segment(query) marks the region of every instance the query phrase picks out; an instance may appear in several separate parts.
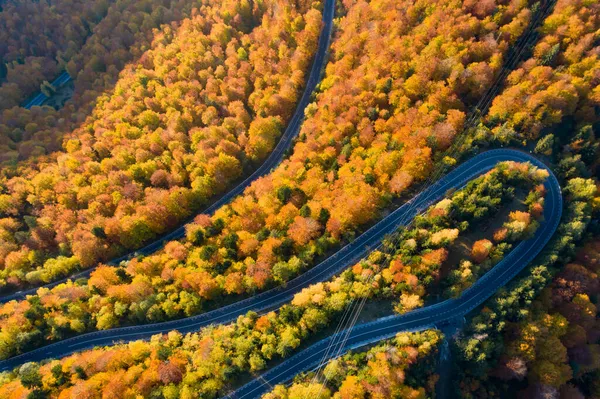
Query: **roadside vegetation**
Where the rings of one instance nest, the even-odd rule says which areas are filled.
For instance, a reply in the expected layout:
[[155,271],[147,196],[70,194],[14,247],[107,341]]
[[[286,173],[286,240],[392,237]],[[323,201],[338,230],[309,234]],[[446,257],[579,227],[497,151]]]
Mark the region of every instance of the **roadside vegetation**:
[[[69,336],[95,330],[186,317],[289,281],[353,238],[432,172],[437,161],[450,165],[485,148],[510,145],[530,149],[552,165],[560,179],[566,205],[559,229],[542,254],[507,287],[497,292],[469,321],[453,346],[455,393],[463,397],[591,398],[600,395],[598,357],[598,242],[600,211],[597,131],[600,95],[599,5],[589,0],[559,0],[543,23],[530,54],[506,79],[488,111],[473,124],[465,125],[467,112],[494,82],[510,46],[522,35],[540,4],[517,1],[440,1],[343,0],[329,65],[289,159],[212,216],[200,215],[188,226],[185,240],[171,242],[155,255],[134,259],[122,267],[100,266],[89,279],[67,283],[0,307],[0,357],[5,358]],[[223,395],[252,374],[264,370],[330,330],[342,312],[355,299],[392,301],[396,313],[404,313],[443,297],[456,297],[504,257],[517,242],[532,235],[543,212],[545,174],[527,164],[505,163],[429,209],[409,227],[389,236],[378,250],[329,281],[306,288],[276,312],[260,315],[251,312],[229,325],[215,326],[184,336],[175,332],[149,340],[90,350],[38,364],[29,363],[0,375],[0,396],[121,397],[132,395],[167,398]],[[44,190],[57,190],[52,180],[46,187],[35,172],[29,178],[7,176],[5,193],[19,192],[22,207],[5,218],[6,262],[15,262],[14,284],[45,281],[80,268],[118,252],[144,243],[143,227],[158,214],[134,205],[130,192],[169,192],[177,173],[171,173],[156,187],[147,164],[156,160],[139,149],[123,174],[129,182],[97,205],[88,195],[94,187],[107,194],[106,186],[78,185],[62,197],[46,199]],[[315,383],[302,376],[290,388],[278,387],[265,398],[280,399],[310,395],[323,398],[374,397],[401,391],[416,397],[432,393],[433,371],[427,368],[416,381],[389,377],[411,372],[413,357],[397,359],[385,344],[370,355],[348,355],[329,369],[342,368],[333,380]],[[73,153],[97,158],[91,131],[117,131],[115,119],[101,117],[101,109],[120,118],[128,114],[134,127],[146,110],[156,113],[152,102],[131,110],[114,95],[104,97],[89,126],[64,142],[72,146],[57,165],[64,171],[82,167]],[[65,224],[64,233],[43,241],[43,215],[32,208],[66,211],[74,203],[77,215],[108,209],[107,216]],[[147,61],[129,75],[139,80],[116,87],[139,99],[156,76],[145,72]],[[394,342],[404,348],[439,344],[439,333],[427,332],[420,335],[404,334]],[[510,211],[491,232],[481,227],[522,198],[521,209]],[[146,129],[139,137],[151,155],[157,130]],[[240,165],[252,158],[236,134]],[[279,102],[261,102],[277,119]],[[77,236],[95,245],[77,247]],[[171,132],[159,116],[156,128]],[[458,244],[468,242],[471,246],[457,255]],[[433,356],[417,349],[416,360]],[[219,164],[214,173],[231,170]],[[149,197],[164,205],[166,197]],[[53,229],[58,218],[47,217]],[[196,182],[191,191],[207,186]]]
[[594,132],[598,121],[598,105],[600,101],[600,88],[598,84],[600,65],[599,47],[596,39],[600,25],[599,5],[595,2],[575,0],[559,0],[538,30],[539,38],[531,50],[531,56],[519,65],[508,77],[502,92],[495,97],[488,114],[482,117],[482,123],[471,133],[462,150],[503,145],[526,146],[541,155],[551,158],[557,166],[557,171],[567,178],[578,176],[586,177],[592,175],[598,163],[597,150],[599,146]]
[[[0,164],[2,168],[11,170],[21,163],[45,160],[45,156],[63,149],[63,139],[79,127],[92,112],[99,97],[112,91],[119,78],[119,74],[126,66],[137,62],[152,45],[154,37],[177,30],[179,24],[207,2],[203,1],[171,0],[158,2],[149,0],[122,0],[118,2],[85,2],[94,10],[99,9],[104,16],[95,23],[84,24],[89,32],[82,44],[76,44],[74,39],[65,44],[65,38],[73,36],[79,29],[76,15],[80,12],[89,13],[87,7],[80,11],[78,2],[52,1],[53,7],[47,8],[48,1],[7,2],[0,16],[6,23],[7,44],[15,44],[7,49],[10,56],[5,64],[7,75],[16,58],[23,59],[26,47],[36,54],[32,62],[18,63],[14,68],[28,70],[22,74],[10,74],[24,85],[41,84],[48,95],[57,88],[39,81],[37,69],[43,68],[46,81],[54,80],[46,66],[57,64],[57,73],[66,70],[72,78],[73,90],[72,97],[61,110],[56,110],[48,106],[34,107],[30,110],[15,105],[0,111]],[[47,15],[48,21],[24,24],[38,15]],[[9,97],[14,94],[15,85],[8,85]],[[57,52],[55,57],[44,52],[46,48]],[[53,28],[39,32],[44,25]],[[42,52],[46,54],[42,60],[38,60]],[[60,46],[68,48],[64,51],[58,51]],[[33,30],[23,35],[23,29]],[[68,21],[63,20],[67,16],[73,18]],[[21,48],[25,40],[29,45]],[[25,94],[17,93],[18,98]]]
[[443,334],[436,330],[428,330],[423,332],[398,334],[394,339],[384,341],[367,350],[356,352],[350,352],[324,365],[320,374],[309,373],[296,377],[290,386],[278,385],[270,393],[263,395],[262,399],[298,399],[302,398],[331,399],[395,398],[416,399],[434,396],[436,378],[435,369]]
[[515,281],[488,301],[472,320],[456,343],[455,393],[465,398],[501,395],[509,395],[536,398],[593,398],[600,392],[596,383],[598,372],[598,333],[597,318],[598,284],[595,239],[600,231],[597,224],[600,208],[600,194],[598,190],[598,141],[595,136],[598,125],[598,77],[600,73],[599,47],[596,38],[600,22],[598,4],[593,2],[566,0],[558,2],[540,30],[542,34],[529,59],[509,77],[507,87],[496,99],[484,126],[478,129],[476,143],[486,139],[506,144],[522,142],[551,161],[563,183],[567,210],[558,231],[545,252]]
[[528,397],[538,397],[542,395],[558,395],[565,398],[586,398],[600,395],[600,347],[599,343],[600,327],[597,305],[600,292],[600,242],[596,238],[580,248],[574,260],[559,270],[550,283],[531,301],[530,310],[523,318],[507,320],[501,339],[503,350],[497,364],[488,373],[485,383],[489,389],[500,393],[520,391],[521,395]]
[[101,0],[89,1],[75,0],[43,1],[26,0],[22,1],[5,1],[0,7],[0,111],[18,105],[35,92],[39,91],[44,82],[52,81],[71,59],[75,57],[97,25],[107,14],[110,6],[116,2],[112,0]]
[[237,179],[260,164],[273,148],[289,120],[302,91],[321,28],[321,12],[316,8],[280,7],[276,1],[266,1],[253,9],[228,2],[202,6],[176,30],[169,29],[153,39],[153,48],[143,53],[138,63],[126,67],[112,93],[100,97],[92,114],[64,143],[64,149],[45,162],[22,166],[9,176],[0,179],[0,212],[2,216],[0,248],[0,283],[6,290],[49,282],[141,246],[161,234],[170,231],[218,194],[222,193]]
[[[6,62],[6,73],[19,80],[19,87],[28,86],[33,90],[41,84],[47,95],[59,89],[46,83],[52,81],[61,71],[66,70],[72,78],[72,95],[63,108],[56,110],[50,106],[34,107],[30,110],[15,105],[18,98],[26,98],[32,93],[23,91],[6,81],[1,90],[11,91],[5,95],[13,105],[0,111],[0,166],[3,174],[12,173],[18,165],[44,161],[48,155],[63,149],[64,138],[69,135],[85,121],[95,107],[98,97],[112,90],[125,66],[138,60],[143,53],[151,47],[154,36],[159,36],[162,32],[176,30],[180,22],[188,17],[202,3],[179,0],[161,2],[130,0],[124,0],[117,2],[85,2],[90,6],[103,12],[95,17],[96,23],[83,24],[88,32],[82,43],[71,36],[80,31],[76,16],[80,11],[87,12],[86,8],[79,10],[79,4],[53,0],[53,7],[47,8],[48,1],[8,2],[0,16],[8,27],[3,33],[8,36],[6,43],[14,43],[15,47],[9,47]],[[46,22],[32,23],[22,23],[47,12],[54,13],[60,10],[60,15],[51,14]],[[25,48],[34,53],[36,57],[23,56]],[[36,69],[43,69],[44,81],[40,82],[41,77]],[[27,41],[28,45],[22,48],[17,46],[22,41]],[[40,28],[45,26],[53,28],[39,32]],[[33,31],[23,35],[23,29]],[[12,68],[24,73],[10,72]],[[62,20],[67,16],[72,18],[68,21]],[[60,52],[60,46],[68,48]],[[15,57],[20,59],[15,66]],[[41,52],[46,55],[40,59]],[[46,69],[56,64],[51,70]],[[69,36],[72,40],[65,42]]]
[[[56,396],[61,392],[85,392],[89,395],[112,392],[116,380],[124,382],[117,374],[137,370],[150,378],[146,394],[156,391],[166,396],[165,383],[156,375],[160,363],[151,361],[153,354],[164,345],[175,345],[163,354],[162,361],[179,362],[181,375],[173,392],[184,397],[190,392],[198,392],[203,398],[223,395],[250,372],[260,372],[274,362],[287,357],[336,323],[345,309],[361,298],[393,301],[397,313],[404,313],[423,305],[431,289],[440,278],[440,270],[448,255],[448,247],[462,234],[480,226],[481,222],[491,218],[512,199],[515,187],[529,187],[527,207],[533,214],[543,203],[543,191],[539,187],[546,177],[545,173],[528,164],[503,163],[489,173],[474,180],[449,198],[439,202],[414,221],[410,228],[400,230],[386,239],[381,249],[371,253],[367,258],[328,281],[311,285],[295,295],[292,301],[273,312],[260,316],[254,312],[239,317],[234,324],[211,326],[184,336],[173,331],[166,336],[156,335],[148,342],[138,341],[123,345],[86,351],[40,365],[27,364],[5,374],[6,384],[1,389],[27,389]],[[534,233],[537,222],[528,211],[512,212],[494,236],[501,237],[489,251],[490,262],[498,262],[514,243]],[[66,374],[59,384],[46,384],[44,375],[60,368]],[[30,367],[39,377],[35,386],[26,384]],[[16,324],[13,319],[3,326],[3,334]],[[123,360],[122,353],[132,351],[140,354]],[[98,358],[114,358],[115,362],[98,362]],[[5,334],[0,340],[8,343],[11,337]],[[81,368],[85,371],[75,375],[75,367]],[[13,330],[16,338],[26,335]],[[27,314],[33,314],[37,308],[30,308]],[[477,253],[476,258],[483,262],[483,256]],[[27,316],[20,315],[19,319],[25,322]],[[57,320],[57,316],[50,316],[47,320]],[[14,315],[17,309],[9,309]]]
[[[163,251],[130,262],[123,268],[101,266],[86,280],[63,284],[51,290],[43,289],[27,300],[4,305],[2,314],[29,314],[31,319],[16,328],[30,331],[21,336],[18,352],[78,333],[133,323],[155,322],[197,314],[223,297],[248,295],[282,283],[304,271],[327,252],[335,249],[380,217],[383,209],[415,183],[423,180],[432,169],[433,155],[444,151],[463,127],[466,109],[489,87],[502,64],[502,56],[524,30],[531,13],[524,2],[507,2],[497,14],[494,9],[443,1],[437,3],[381,1],[345,3],[347,15],[339,20],[339,32],[332,46],[331,58],[317,98],[307,109],[306,119],[291,156],[267,176],[258,180],[242,195],[210,217],[201,214],[187,229],[187,239],[168,243]],[[101,162],[89,161],[90,171],[127,165],[127,171],[99,175],[101,180],[120,177],[114,185],[77,186],[63,194],[51,194],[49,205],[35,201],[42,209],[56,211],[56,217],[27,218],[35,226],[31,229],[12,217],[14,229],[6,237],[24,237],[24,244],[40,242],[45,224],[60,231],[40,247],[66,250],[61,257],[47,259],[49,251],[30,248],[20,243],[8,242],[6,260],[14,260],[14,267],[3,266],[22,280],[46,281],[126,246],[135,247],[153,234],[152,225],[159,229],[177,220],[167,209],[170,203],[181,215],[181,207],[198,200],[192,193],[207,189],[209,179],[198,171],[191,190],[150,187],[155,174],[155,184],[177,184],[182,168],[160,180],[161,171],[151,168],[159,162],[152,156],[153,138],[148,149],[138,151],[144,162],[138,164],[124,147],[123,163],[109,157]],[[51,179],[47,190],[25,181],[21,186],[25,205],[37,195],[25,195],[29,190],[54,193]],[[71,142],[75,152],[97,157],[89,141],[74,138]],[[156,195],[143,197],[157,201],[156,206],[133,207],[135,196],[148,192]],[[76,172],[85,166],[66,153],[64,166],[73,164]],[[219,163],[218,173],[232,170]],[[199,137],[216,129],[199,130]],[[91,196],[95,188],[106,194]],[[62,223],[64,214],[76,216]],[[139,115],[153,116],[151,109]],[[146,142],[150,136],[142,135],[139,140]],[[65,189],[75,183],[65,181]]]

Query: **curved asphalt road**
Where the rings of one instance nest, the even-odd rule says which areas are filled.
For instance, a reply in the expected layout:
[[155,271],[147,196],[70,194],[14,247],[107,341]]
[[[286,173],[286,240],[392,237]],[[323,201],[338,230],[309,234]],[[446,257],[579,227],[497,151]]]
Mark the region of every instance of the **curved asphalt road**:
[[[240,194],[256,180],[267,174],[283,160],[285,153],[298,133],[303,120],[305,108],[309,104],[311,95],[319,82],[322,69],[326,61],[331,35],[333,23],[335,0],[325,0],[325,6],[323,12],[323,28],[320,35],[317,53],[314,59],[304,92],[294,114],[280,140],[275,148],[264,163],[251,175],[200,213],[211,214]],[[139,255],[149,255],[163,248],[167,242],[183,238],[185,234],[185,225],[182,226],[140,249],[108,262],[109,265],[115,265]],[[34,295],[39,288],[51,288],[69,280],[73,280],[83,277],[89,277],[95,268],[93,267],[48,284],[21,291],[16,293],[0,297],[0,304],[17,299],[23,299],[28,295]]]
[[[24,108],[29,109],[34,106],[41,106],[49,97],[40,92],[36,95],[23,106]],[[71,77],[66,71],[59,75],[51,84],[55,87],[59,87],[73,79]]]
[[[156,334],[177,330],[183,333],[192,332],[207,325],[228,323],[249,311],[266,312],[277,308],[292,299],[295,294],[311,284],[329,279],[359,260],[380,242],[384,236],[409,223],[414,217],[445,196],[446,190],[461,188],[469,181],[492,169],[498,162],[507,161],[530,162],[541,168],[549,169],[529,154],[515,150],[503,149],[484,152],[467,161],[426,189],[337,252],[310,270],[287,283],[286,287],[279,287],[213,311],[183,319],[160,323],[119,328],[88,333],[45,346],[0,362],[0,371],[14,368],[26,362],[61,357],[84,349],[140,339],[147,339]],[[448,301],[401,316],[390,319],[383,324],[381,332],[368,326],[357,327],[354,332],[366,331],[365,335],[349,340],[348,349],[358,342],[369,343],[368,337],[387,336],[407,328],[425,328],[433,324],[465,313],[482,302],[523,268],[541,249],[551,236],[559,222],[562,208],[562,198],[557,180],[552,173],[547,183],[549,194],[546,199],[545,220],[537,231],[535,238],[521,243],[501,262],[480,280],[458,300]],[[285,362],[290,368],[278,379],[269,374],[277,368],[265,374],[265,378],[274,378],[272,383],[278,383],[312,365],[301,359],[312,351],[318,352],[327,343],[319,343],[295,356],[293,362]],[[457,310],[458,304],[471,296],[475,297],[467,302],[468,307],[463,310]],[[242,392],[253,392],[254,387],[242,387]],[[307,359],[320,359],[320,354]]]
[[[352,329],[343,345],[345,331],[330,336],[318,342],[288,359],[227,396],[234,399],[243,399],[258,398],[270,390],[270,385],[280,384],[292,379],[296,374],[316,369],[323,359],[330,360],[349,350],[390,338],[403,331],[419,331],[431,328],[457,317],[462,317],[481,304],[524,269],[542,250],[558,227],[562,213],[562,196],[559,184],[554,174],[541,162],[527,154],[513,150],[494,150],[482,154],[466,163],[471,164],[479,158],[482,162],[476,162],[482,173],[490,169],[497,161],[504,160],[527,161],[549,171],[550,175],[545,184],[547,191],[544,214],[544,219],[533,238],[521,242],[500,262],[457,299],[448,300],[401,315],[388,316],[375,321],[358,325]],[[452,173],[441,180],[455,180]],[[336,350],[327,350],[332,341]]]

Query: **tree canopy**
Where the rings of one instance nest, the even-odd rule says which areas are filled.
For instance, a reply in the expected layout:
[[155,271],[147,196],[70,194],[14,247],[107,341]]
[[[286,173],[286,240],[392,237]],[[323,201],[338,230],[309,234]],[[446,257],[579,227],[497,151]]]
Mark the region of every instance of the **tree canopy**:
[[[0,258],[2,285],[16,287],[47,282],[141,246],[153,238],[175,227],[237,179],[260,163],[274,146],[292,113],[316,46],[321,24],[319,8],[284,6],[276,2],[263,2],[249,10],[242,8],[247,3],[219,2],[214,5],[204,5],[175,29],[168,27],[153,39],[152,48],[142,54],[139,61],[126,67],[114,89],[100,97],[91,116],[64,140],[63,149],[44,161],[24,165],[0,178],[2,188]],[[238,56],[241,48],[246,56]]]

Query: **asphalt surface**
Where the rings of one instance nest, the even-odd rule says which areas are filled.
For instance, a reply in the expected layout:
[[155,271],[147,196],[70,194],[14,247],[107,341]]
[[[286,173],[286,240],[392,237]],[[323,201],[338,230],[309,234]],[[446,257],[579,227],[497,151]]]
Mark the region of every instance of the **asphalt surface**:
[[[40,91],[39,93],[27,102],[23,107],[29,109],[34,106],[40,106],[50,97],[48,97]],[[54,87],[58,87],[68,82],[72,79],[69,74],[65,71],[51,83]]]
[[419,331],[440,326],[455,318],[464,316],[492,296],[497,290],[505,285],[528,265],[540,252],[548,242],[558,227],[562,213],[562,196],[560,186],[555,176],[544,164],[527,154],[513,150],[494,150],[482,154],[465,163],[467,170],[455,177],[454,171],[439,182],[440,189],[435,189],[432,197],[441,194],[441,188],[454,181],[461,180],[469,174],[468,170],[475,167],[482,172],[490,169],[497,162],[503,160],[528,161],[541,168],[547,169],[550,175],[545,184],[547,191],[545,202],[544,219],[533,238],[521,242],[500,262],[457,299],[448,300],[401,315],[390,316],[371,322],[358,325],[353,328],[325,338],[295,355],[228,395],[229,398],[240,399],[257,398],[271,390],[270,386],[287,382],[299,373],[316,369],[323,362],[337,357],[349,350],[354,349],[393,337],[400,332]]
[[[322,70],[326,61],[330,42],[333,23],[335,0],[326,0],[323,15],[323,28],[320,35],[318,47],[304,91],[294,114],[280,140],[275,148],[264,163],[252,174],[208,207],[198,213],[211,214],[239,195],[257,179],[269,173],[285,158],[286,152],[291,146],[298,134],[304,117],[305,108],[309,104],[311,96],[320,80]],[[140,255],[147,256],[163,248],[169,241],[181,239],[185,236],[185,224],[175,230],[163,236],[142,248],[105,263],[115,265]],[[13,300],[22,300],[28,295],[34,295],[39,288],[52,288],[67,281],[89,276],[97,267],[93,267],[45,285],[36,287],[0,297],[0,304]]]
[[[507,161],[530,162],[541,168],[548,168],[529,154],[515,150],[504,149],[488,151],[473,157],[433,184],[334,254],[302,275],[288,282],[286,286],[273,289],[249,298],[197,316],[167,322],[119,328],[88,333],[45,346],[0,362],[0,371],[11,369],[26,362],[60,357],[96,346],[106,346],[141,339],[149,339],[152,335],[177,330],[184,333],[197,331],[206,325],[229,323],[249,311],[264,312],[276,309],[283,304],[290,301],[297,292],[314,283],[327,280],[357,262],[379,244],[386,234],[392,233],[399,227],[406,225],[417,215],[444,197],[448,190],[461,188],[469,181],[491,170],[498,162]],[[390,319],[383,324],[375,324],[376,328],[372,329],[368,325],[355,328],[353,334],[366,330],[365,334],[348,341],[347,350],[358,342],[370,343],[409,328],[423,329],[447,319],[461,315],[481,303],[522,269],[540,251],[552,234],[559,222],[562,208],[562,199],[557,179],[551,174],[547,184],[548,190],[546,201],[545,218],[533,239],[521,243],[501,262],[480,280],[459,299],[445,302],[399,317]],[[283,363],[291,368],[285,371],[289,377],[305,370],[313,358],[311,351],[319,352],[320,347],[327,344],[321,342],[294,357],[298,361]],[[240,389],[242,394],[250,393],[259,388],[251,384]],[[271,376],[269,371],[264,378],[273,378],[273,384],[286,380],[281,376]],[[462,305],[463,301],[469,298],[467,305]],[[512,264],[516,259],[518,263]]]

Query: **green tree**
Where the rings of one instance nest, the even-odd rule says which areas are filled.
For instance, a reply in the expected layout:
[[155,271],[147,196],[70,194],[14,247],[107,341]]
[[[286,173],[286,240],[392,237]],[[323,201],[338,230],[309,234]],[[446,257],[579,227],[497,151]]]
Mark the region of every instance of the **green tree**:
[[554,143],[554,135],[552,134],[548,134],[544,136],[537,142],[535,149],[535,152],[544,155],[548,156],[552,155]]
[[22,365],[19,369],[19,375],[22,385],[28,388],[38,388],[42,386],[42,380],[41,376],[39,372],[39,364],[29,362]]

